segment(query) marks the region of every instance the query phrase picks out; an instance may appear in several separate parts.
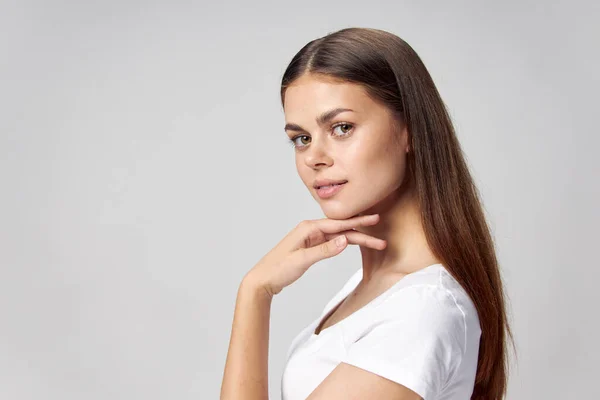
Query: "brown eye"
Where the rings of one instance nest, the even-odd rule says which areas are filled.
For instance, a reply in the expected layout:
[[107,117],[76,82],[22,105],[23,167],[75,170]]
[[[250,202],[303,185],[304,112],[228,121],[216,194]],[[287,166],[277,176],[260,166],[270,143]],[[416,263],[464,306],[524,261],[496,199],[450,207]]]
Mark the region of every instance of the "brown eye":
[[347,135],[350,130],[352,129],[352,125],[347,123],[341,123],[337,125],[333,128],[334,132],[337,128],[340,128],[341,134],[336,136],[343,136]]
[[[293,146],[297,148],[301,148],[306,146],[310,141],[310,136],[306,135],[300,135],[290,139],[290,140]],[[301,139],[301,142],[303,144],[298,144],[296,140]],[[308,142],[305,143],[302,139],[304,139]]]

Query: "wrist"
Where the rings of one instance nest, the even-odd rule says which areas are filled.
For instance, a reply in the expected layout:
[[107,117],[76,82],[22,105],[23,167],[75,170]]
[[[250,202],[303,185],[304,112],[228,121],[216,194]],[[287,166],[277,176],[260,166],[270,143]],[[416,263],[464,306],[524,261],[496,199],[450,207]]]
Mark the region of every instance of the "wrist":
[[242,280],[239,287],[239,292],[248,293],[255,296],[268,300],[272,299],[274,295],[269,291],[267,286],[258,279],[259,278],[249,272]]

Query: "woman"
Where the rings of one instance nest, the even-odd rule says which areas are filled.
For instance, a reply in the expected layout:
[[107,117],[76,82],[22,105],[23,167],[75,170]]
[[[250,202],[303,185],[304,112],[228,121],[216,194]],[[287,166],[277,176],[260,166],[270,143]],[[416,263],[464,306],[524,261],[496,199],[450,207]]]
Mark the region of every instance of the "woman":
[[282,399],[376,399],[429,400],[500,399],[505,397],[507,377],[506,333],[513,338],[507,321],[503,289],[494,247],[478,195],[447,112],[430,75],[414,50],[399,37],[379,29],[347,28],[310,42],[293,58],[282,79],[281,98],[286,120],[285,130],[294,148],[297,170],[303,182],[322,209],[327,218],[301,222],[249,271],[239,286],[220,399],[268,399],[267,365],[270,307],[273,297],[299,278],[315,262],[338,254],[350,244],[361,246],[362,266],[326,305],[321,315],[297,335],[290,347],[282,380]]

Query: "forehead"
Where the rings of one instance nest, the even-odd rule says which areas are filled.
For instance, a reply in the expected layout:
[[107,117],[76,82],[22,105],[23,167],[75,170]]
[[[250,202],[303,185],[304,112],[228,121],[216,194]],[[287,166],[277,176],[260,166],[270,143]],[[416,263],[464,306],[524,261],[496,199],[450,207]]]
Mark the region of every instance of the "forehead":
[[377,105],[368,95],[366,91],[361,85],[348,82],[344,82],[330,78],[313,75],[304,75],[293,82],[286,90],[284,100],[284,113],[289,120],[299,119],[303,116],[319,114],[324,111],[339,107],[349,108],[354,110],[359,113],[364,112]]

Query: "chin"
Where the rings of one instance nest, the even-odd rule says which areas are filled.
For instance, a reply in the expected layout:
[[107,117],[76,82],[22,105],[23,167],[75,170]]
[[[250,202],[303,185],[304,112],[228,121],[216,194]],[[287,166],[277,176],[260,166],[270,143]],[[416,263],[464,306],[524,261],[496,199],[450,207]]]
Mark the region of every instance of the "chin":
[[366,198],[359,202],[326,201],[321,204],[321,209],[327,218],[343,220],[362,215],[367,215],[376,213],[380,214],[384,213],[387,208],[386,203],[390,202],[391,198],[383,198],[385,199],[371,198]]
[[346,207],[342,204],[338,204],[337,206],[330,205],[322,206],[321,208],[326,217],[332,219],[342,220],[351,218],[359,215],[362,211],[352,207]]

